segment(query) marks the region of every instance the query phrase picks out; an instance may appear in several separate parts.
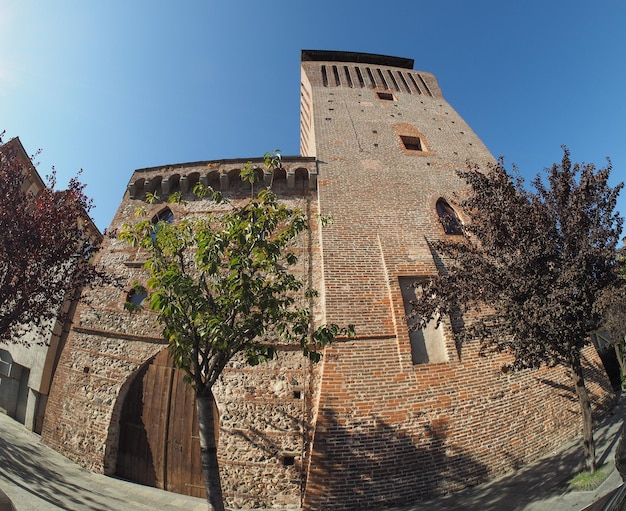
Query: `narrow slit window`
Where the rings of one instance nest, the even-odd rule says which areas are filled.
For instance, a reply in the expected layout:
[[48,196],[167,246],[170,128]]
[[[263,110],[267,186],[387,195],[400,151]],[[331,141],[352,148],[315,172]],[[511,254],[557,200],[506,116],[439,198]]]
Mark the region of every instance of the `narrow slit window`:
[[370,87],[375,88],[376,86],[376,81],[372,72],[370,68],[369,67],[365,69],[370,80]]
[[377,69],[377,72],[381,81],[381,82],[385,89],[389,89],[389,87],[387,83],[381,70],[382,69]]
[[341,85],[340,80],[340,78],[337,66],[333,65],[332,67],[333,69],[333,73],[335,78],[335,82],[336,86],[340,86]]
[[364,79],[360,69],[359,67],[355,67],[355,69],[359,83],[359,84],[362,89],[365,85]]
[[393,75],[391,70],[387,70],[387,72],[391,80],[396,91],[400,91],[400,89],[396,80],[394,76]]
[[397,73],[401,80],[405,88],[408,93],[412,94],[412,92],[402,73],[399,71],[397,71]]
[[413,84],[418,94],[422,94],[420,88],[414,78],[412,74],[409,73],[408,76],[411,81]]
[[346,76],[347,82],[349,87],[352,88],[353,86],[353,84],[349,69],[347,66],[344,66],[344,72]]

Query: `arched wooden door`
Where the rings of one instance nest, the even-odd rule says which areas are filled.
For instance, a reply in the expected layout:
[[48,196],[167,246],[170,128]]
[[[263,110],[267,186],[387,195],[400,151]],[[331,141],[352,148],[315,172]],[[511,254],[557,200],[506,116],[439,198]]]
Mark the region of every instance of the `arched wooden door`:
[[132,481],[178,493],[199,497],[205,497],[200,451],[197,414],[193,390],[183,380],[183,372],[174,368],[168,351],[164,350],[143,367],[132,382],[122,408],[120,423],[120,435],[117,466],[117,475]]

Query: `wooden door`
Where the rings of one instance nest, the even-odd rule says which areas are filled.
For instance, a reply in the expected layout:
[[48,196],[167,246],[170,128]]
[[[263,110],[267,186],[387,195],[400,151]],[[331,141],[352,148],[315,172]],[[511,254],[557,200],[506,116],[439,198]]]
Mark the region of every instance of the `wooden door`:
[[120,435],[117,468],[117,475],[132,481],[178,493],[200,497],[205,497],[200,452],[197,414],[193,390],[183,382],[183,372],[174,368],[168,352],[164,350],[160,353],[137,374],[124,401],[120,422]]

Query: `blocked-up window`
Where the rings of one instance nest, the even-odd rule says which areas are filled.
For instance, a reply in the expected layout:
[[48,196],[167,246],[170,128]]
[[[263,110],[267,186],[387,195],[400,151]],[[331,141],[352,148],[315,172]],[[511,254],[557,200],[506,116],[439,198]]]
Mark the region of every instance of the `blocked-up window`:
[[[437,327],[437,323],[436,319],[431,320],[423,329],[412,329],[413,325],[418,321],[416,319],[407,319],[407,326],[409,330],[412,358],[413,364],[442,363],[448,360],[444,339],[441,326]],[[413,285],[420,280],[416,277],[399,277],[399,284],[401,289],[405,312],[408,317],[411,312],[412,308],[411,302],[416,300],[421,292],[421,287]]]

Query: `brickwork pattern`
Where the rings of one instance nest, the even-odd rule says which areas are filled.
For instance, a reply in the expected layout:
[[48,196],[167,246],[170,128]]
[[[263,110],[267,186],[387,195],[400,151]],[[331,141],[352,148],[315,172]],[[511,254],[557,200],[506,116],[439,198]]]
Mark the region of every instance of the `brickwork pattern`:
[[[372,76],[419,76],[428,87],[406,89],[401,82],[351,83],[344,77],[356,75],[356,65],[335,62],[303,61],[302,89],[314,134],[303,130],[303,147],[313,147],[320,163],[319,198],[321,214],[333,216],[335,222],[322,233],[326,315],[329,322],[355,322],[358,339],[328,348],[324,359],[315,434],[304,499],[304,509],[364,509],[404,503],[457,490],[522,465],[579,434],[578,409],[569,380],[561,371],[545,370],[511,374],[502,372],[506,357],[479,358],[477,345],[456,346],[448,319],[444,318],[444,340],[448,363],[413,365],[399,281],[404,277],[418,278],[435,273],[436,265],[428,241],[446,236],[435,212],[439,197],[453,205],[465,187],[456,174],[469,161],[483,165],[494,160],[484,145],[443,97],[435,78],[430,74],[389,68],[379,63],[372,67]],[[593,349],[587,351],[590,386],[597,411],[607,408],[613,394]],[[405,148],[403,135],[414,144]],[[336,66],[340,80],[334,80]]]

